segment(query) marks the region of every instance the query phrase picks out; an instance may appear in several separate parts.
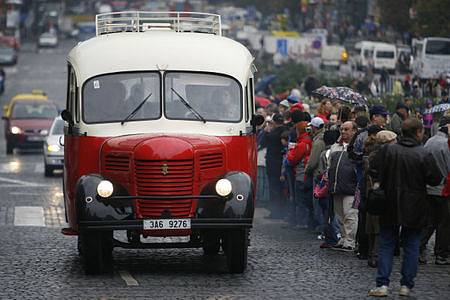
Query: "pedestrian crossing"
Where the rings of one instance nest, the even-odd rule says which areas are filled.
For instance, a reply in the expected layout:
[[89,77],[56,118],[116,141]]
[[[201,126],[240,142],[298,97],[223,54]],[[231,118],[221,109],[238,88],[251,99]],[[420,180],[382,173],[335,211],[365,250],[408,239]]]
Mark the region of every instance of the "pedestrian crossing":
[[0,226],[30,227],[42,227],[59,228],[66,227],[65,214],[64,208],[60,206],[50,206],[46,207],[38,206],[24,206],[6,207],[0,207]]

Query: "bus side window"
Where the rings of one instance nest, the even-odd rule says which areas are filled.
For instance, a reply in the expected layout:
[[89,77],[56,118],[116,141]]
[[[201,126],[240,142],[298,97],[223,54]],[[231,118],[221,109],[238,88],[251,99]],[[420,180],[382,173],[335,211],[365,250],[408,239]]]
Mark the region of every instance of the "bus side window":
[[255,109],[254,92],[254,79],[252,76],[249,80],[248,88],[249,98],[250,112],[250,116],[253,116],[255,113]]

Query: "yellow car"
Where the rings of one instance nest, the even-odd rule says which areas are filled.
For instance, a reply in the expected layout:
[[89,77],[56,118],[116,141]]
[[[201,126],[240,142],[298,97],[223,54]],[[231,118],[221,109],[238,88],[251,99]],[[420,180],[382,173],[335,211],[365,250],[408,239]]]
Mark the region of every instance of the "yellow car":
[[34,90],[30,94],[18,94],[11,99],[10,103],[3,107],[3,118],[5,121],[5,137],[7,144],[6,150],[7,154],[12,154],[14,148],[41,148],[46,137],[53,120],[58,114],[57,108],[55,104],[49,100],[45,93],[39,90]]

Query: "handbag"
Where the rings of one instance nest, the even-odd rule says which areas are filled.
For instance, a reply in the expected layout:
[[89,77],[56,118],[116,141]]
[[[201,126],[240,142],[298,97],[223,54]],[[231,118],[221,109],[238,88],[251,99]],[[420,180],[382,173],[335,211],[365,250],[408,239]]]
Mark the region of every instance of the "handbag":
[[374,215],[379,215],[383,214],[386,208],[386,198],[384,189],[381,188],[381,186],[377,186],[376,188],[370,189],[368,193],[367,204],[367,210],[369,214]]
[[319,199],[324,198],[328,196],[328,179],[327,172],[323,173],[320,180],[316,185],[315,183],[313,190],[313,194],[314,198]]

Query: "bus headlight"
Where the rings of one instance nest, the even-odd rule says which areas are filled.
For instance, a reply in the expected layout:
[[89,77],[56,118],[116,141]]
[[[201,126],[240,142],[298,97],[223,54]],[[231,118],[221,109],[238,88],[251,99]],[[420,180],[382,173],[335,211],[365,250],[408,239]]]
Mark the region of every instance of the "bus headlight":
[[10,130],[12,134],[19,134],[21,133],[21,129],[19,127],[15,126],[12,126]]
[[223,197],[230,195],[232,191],[232,185],[229,179],[221,179],[219,180],[218,180],[215,186],[215,187],[217,194]]
[[101,180],[97,187],[97,192],[101,197],[106,198],[110,197],[113,193],[114,189],[113,185],[110,181],[106,180]]

